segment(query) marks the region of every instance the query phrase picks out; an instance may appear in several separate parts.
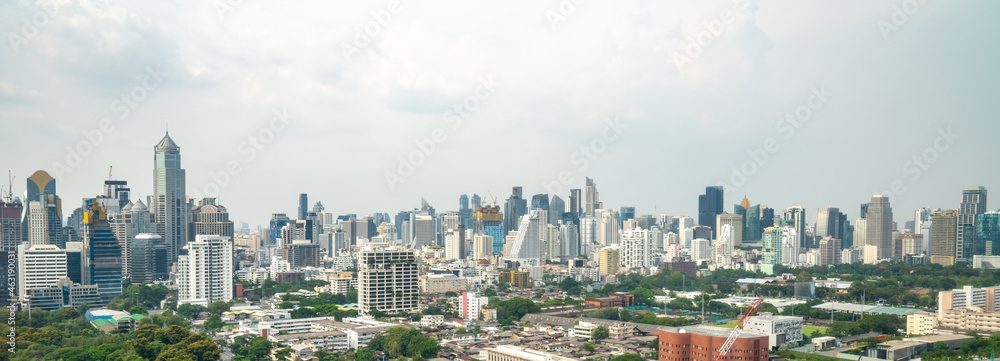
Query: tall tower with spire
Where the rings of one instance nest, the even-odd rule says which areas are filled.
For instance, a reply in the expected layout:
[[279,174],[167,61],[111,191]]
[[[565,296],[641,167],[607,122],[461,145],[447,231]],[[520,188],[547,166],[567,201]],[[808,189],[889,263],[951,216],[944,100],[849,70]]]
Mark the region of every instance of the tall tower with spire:
[[181,166],[180,149],[167,133],[154,148],[154,198],[153,211],[155,218],[155,232],[160,235],[168,246],[168,262],[175,262],[180,249],[187,243],[188,208],[185,189],[185,171]]

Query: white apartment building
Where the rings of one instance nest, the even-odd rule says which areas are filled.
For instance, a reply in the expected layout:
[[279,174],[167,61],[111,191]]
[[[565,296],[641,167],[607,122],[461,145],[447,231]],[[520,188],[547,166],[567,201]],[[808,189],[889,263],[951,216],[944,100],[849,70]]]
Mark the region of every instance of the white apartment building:
[[20,244],[18,248],[18,290],[20,299],[26,302],[28,291],[32,289],[43,289],[56,285],[59,280],[67,277],[67,256],[65,251],[54,245],[36,245]]
[[233,277],[233,245],[229,237],[212,235],[196,235],[195,240],[186,244],[178,258],[178,304],[190,303],[207,306],[216,301],[232,301]]
[[361,313],[367,315],[370,311],[375,309],[390,314],[402,312],[411,312],[419,310],[418,297],[418,267],[414,251],[397,248],[387,249],[364,249],[359,254],[358,288],[359,308]]
[[620,264],[623,269],[637,269],[653,267],[656,263],[653,254],[653,246],[649,231],[637,227],[620,231]]

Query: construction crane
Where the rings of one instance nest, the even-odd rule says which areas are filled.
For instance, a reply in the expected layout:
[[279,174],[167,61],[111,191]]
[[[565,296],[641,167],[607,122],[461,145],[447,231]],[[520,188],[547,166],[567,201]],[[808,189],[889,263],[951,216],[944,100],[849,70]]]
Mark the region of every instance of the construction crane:
[[497,199],[497,197],[493,195],[491,191],[489,189],[488,192],[490,196],[493,200],[493,203],[494,207],[498,206]]
[[731,332],[723,345],[713,358],[713,361],[719,361],[724,360],[726,356],[735,342],[742,333],[747,320],[754,315],[759,307],[763,302],[763,298],[758,298],[753,300],[739,320],[736,327]]

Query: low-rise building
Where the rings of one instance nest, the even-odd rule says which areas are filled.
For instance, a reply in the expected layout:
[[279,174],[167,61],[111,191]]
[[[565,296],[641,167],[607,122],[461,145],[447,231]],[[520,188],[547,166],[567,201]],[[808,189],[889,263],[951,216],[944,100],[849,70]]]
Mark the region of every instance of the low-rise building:
[[590,305],[603,309],[608,308],[622,308],[635,306],[635,298],[632,294],[621,292],[617,292],[604,297],[589,298],[585,299],[585,302]]
[[533,350],[521,347],[509,345],[499,345],[494,348],[486,349],[480,351],[479,359],[485,361],[578,361],[579,359],[555,355],[537,350]]
[[290,346],[302,344],[308,344],[320,349],[331,351],[346,351],[349,347],[348,335],[344,331],[334,331],[281,334],[270,334],[270,340],[281,344],[285,346]]
[[907,322],[906,331],[908,335],[929,335],[935,333],[934,329],[938,327],[938,320],[937,315],[927,312],[922,312],[916,313],[907,316],[906,320]]
[[803,318],[794,316],[755,316],[748,319],[744,327],[745,330],[755,332],[769,336],[769,347],[773,348],[781,346],[788,343],[796,343],[803,340]]
[[457,276],[453,274],[432,274],[421,276],[418,282],[421,293],[436,293],[455,292],[457,293],[466,290],[467,284],[466,279]]
[[520,288],[530,288],[532,284],[529,276],[528,272],[511,270],[509,271],[505,271],[500,273],[499,277],[499,281],[502,282],[509,283],[511,287]]

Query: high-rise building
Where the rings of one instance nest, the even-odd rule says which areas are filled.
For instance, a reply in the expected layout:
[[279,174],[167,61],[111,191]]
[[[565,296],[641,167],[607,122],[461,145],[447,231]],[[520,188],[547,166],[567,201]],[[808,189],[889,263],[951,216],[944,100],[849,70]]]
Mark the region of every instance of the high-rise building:
[[531,210],[539,209],[544,210],[549,210],[549,196],[546,194],[537,194],[531,197],[530,211]]
[[697,264],[703,262],[712,260],[711,247],[711,241],[707,239],[701,238],[697,238],[693,240],[692,239],[690,252],[691,260]]
[[580,254],[590,254],[592,250],[593,245],[597,244],[598,235],[598,225],[601,221],[594,217],[584,217],[580,219],[579,235],[580,239]]
[[889,198],[882,195],[874,195],[867,208],[865,218],[866,222],[866,244],[875,246],[878,250],[878,259],[890,259],[893,257],[894,245],[892,233],[894,228],[893,225],[893,216]]
[[180,149],[167,133],[154,148],[154,201],[152,205],[155,219],[155,233],[160,234],[169,247],[168,259],[172,262],[176,261],[180,249],[187,241],[188,212],[189,206],[186,200],[185,171],[181,166]]
[[481,233],[490,236],[492,240],[492,254],[500,254],[503,250],[504,233],[503,232],[503,221],[504,217],[498,206],[478,206],[473,214],[474,223],[473,230],[474,233]]
[[956,242],[956,261],[964,262],[967,259],[971,260],[971,255],[985,255],[985,249],[982,244],[976,242],[976,223],[978,215],[985,213],[987,210],[987,190],[983,187],[965,187],[962,192],[962,201],[958,211]]
[[599,273],[605,275],[613,275],[618,273],[620,268],[620,249],[616,246],[609,246],[601,249],[598,253]]
[[473,237],[473,255],[474,259],[479,260],[486,258],[488,258],[493,255],[493,237],[488,234],[475,234]]
[[358,263],[358,306],[361,314],[367,315],[376,310],[389,314],[393,314],[401,312],[413,312],[419,310],[418,293],[418,267],[415,254],[412,250],[394,249],[366,249],[359,252]]
[[281,238],[281,231],[284,226],[288,224],[290,220],[285,213],[274,213],[271,218],[269,222],[269,235],[268,244],[272,245],[276,244],[278,238]]
[[17,251],[17,247],[22,244],[21,214],[23,209],[22,203],[12,200],[0,200],[0,252],[4,252],[13,253]]
[[480,310],[488,305],[489,301],[489,297],[477,297],[475,293],[466,292],[462,292],[458,303],[459,317],[468,320],[478,320],[480,317]]
[[870,206],[870,203],[865,203],[860,205],[860,219],[865,219],[867,218],[867,214]]
[[[744,226],[743,216],[736,214],[722,213],[717,216],[716,225],[720,230],[725,225],[729,225],[732,230],[731,239],[734,243],[735,246],[740,246],[743,244],[744,236],[743,232]],[[721,237],[718,231],[716,239],[722,238]]]
[[843,234],[844,228],[842,223],[845,218],[838,208],[833,207],[827,206],[819,209],[817,215],[816,232],[815,236],[820,238],[829,236],[838,239],[843,239],[845,235]]
[[582,210],[581,189],[570,189],[570,207],[566,212],[582,215]]
[[558,225],[560,220],[563,218],[563,213],[566,213],[565,203],[560,197],[556,195],[552,195],[550,200],[549,205],[548,223],[554,225]]
[[587,177],[585,180],[586,203],[584,208],[584,212],[587,217],[595,217],[595,211],[599,209],[603,209],[603,204],[599,200],[599,193],[597,190],[595,182],[591,178]]
[[97,285],[102,300],[105,304],[115,297],[122,295],[122,248],[111,229],[104,210],[94,199],[87,199],[86,204],[86,210],[84,214],[84,234],[82,259],[83,263],[83,280],[85,285]]
[[638,228],[621,230],[620,251],[620,257],[621,267],[625,269],[638,269],[649,268],[655,266],[652,241],[649,230]]
[[622,206],[624,207],[620,207],[620,211],[621,217],[623,222],[635,219],[635,207],[633,206]]
[[187,303],[201,305],[206,307],[216,301],[228,302],[232,299],[233,269],[233,245],[232,240],[226,237],[211,235],[197,235],[194,241],[190,242],[183,247],[179,256],[177,276],[178,290],[178,303],[183,304]]
[[128,254],[126,266],[124,273],[130,278],[132,283],[139,284],[146,282],[151,282],[165,280],[169,279],[167,253],[168,246],[164,242],[161,236],[154,234],[142,233],[134,236],[134,239],[128,242],[127,254]]
[[234,224],[229,218],[229,214],[225,206],[215,204],[215,198],[204,198],[199,201],[199,205],[191,211],[191,219],[189,239],[193,239],[197,235],[213,235],[222,236],[233,240],[234,234]]
[[818,245],[819,247],[820,261],[818,265],[821,266],[836,265],[841,263],[842,255],[841,239],[834,238],[831,236],[825,236],[820,241]]
[[[437,244],[434,216],[422,211],[413,215],[414,243],[414,247],[419,248]],[[404,241],[404,245],[409,243]]]
[[760,242],[761,230],[760,225],[761,209],[761,205],[751,205],[750,201],[745,197],[740,204],[734,205],[734,213],[743,217],[742,237],[744,242],[755,243]]
[[466,242],[465,229],[461,225],[457,225],[455,229],[450,229],[445,236],[445,258],[449,260],[461,260],[466,258],[466,251],[465,246]]
[[18,263],[17,287],[19,298],[22,302],[27,302],[29,292],[34,289],[41,289],[50,287],[56,284],[59,280],[67,277],[66,251],[54,245],[36,245],[20,244],[17,251]]
[[305,220],[307,216],[308,208],[308,197],[307,193],[301,193],[299,196],[298,217],[297,219],[301,220]]
[[710,227],[712,232],[709,238],[713,238],[717,229],[715,222],[717,215],[723,213],[724,195],[724,191],[722,186],[708,186],[704,195],[699,195],[699,209],[698,224],[704,226]]
[[540,211],[533,211],[521,217],[520,223],[516,231],[508,236],[513,236],[511,244],[506,244],[504,250],[505,258],[523,265],[541,265],[543,260],[540,226],[545,223],[540,216]]
[[109,222],[122,251],[123,277],[130,277],[129,268],[130,263],[129,256],[130,244],[137,235],[152,232],[150,213],[148,207],[139,199],[134,203],[130,202],[125,205],[117,215]]
[[572,223],[564,223],[559,226],[560,237],[562,241],[561,245],[562,249],[560,253],[561,256],[560,261],[564,261],[578,257],[581,254],[580,249],[580,239],[577,226]]
[[320,244],[307,240],[297,240],[289,243],[280,249],[282,260],[287,261],[290,268],[317,267],[321,266],[320,257]]
[[774,266],[782,264],[783,255],[782,254],[783,247],[782,236],[782,230],[778,227],[769,227],[762,233],[762,250],[761,271],[767,274],[774,275]]
[[815,248],[815,245],[806,236],[806,228],[807,222],[805,208],[798,206],[786,208],[784,211],[783,216],[784,221],[791,222],[792,226],[795,228],[798,239],[798,248]]
[[946,266],[950,266],[954,265],[956,261],[957,241],[957,232],[958,210],[940,210],[932,213],[931,220],[931,245],[930,262]]
[[598,226],[597,241],[601,246],[617,245],[620,241],[620,231],[622,228],[622,221],[618,212],[613,210],[604,210],[600,213],[601,221]]
[[923,254],[924,247],[923,242],[924,241],[923,234],[917,233],[901,233],[902,242],[902,246],[901,253],[903,256],[910,255],[919,255]]
[[503,223],[503,229],[504,235],[517,230],[521,217],[528,213],[527,200],[523,198],[522,187],[518,186],[512,187],[512,194],[506,201],[504,206]]
[[56,180],[45,171],[39,170],[27,179],[26,197],[24,201],[25,211],[22,223],[22,239],[33,245],[52,244],[64,249],[66,240],[63,234],[62,211],[61,200],[56,194]]
[[1000,255],[1000,212],[996,211],[992,211],[978,215],[976,223],[976,229],[977,235],[976,240],[984,251],[983,255],[994,256]]

